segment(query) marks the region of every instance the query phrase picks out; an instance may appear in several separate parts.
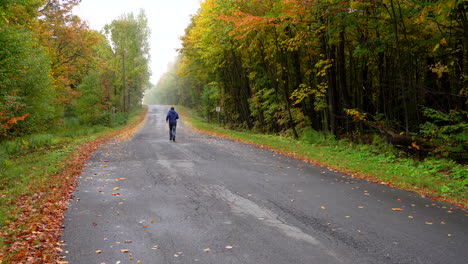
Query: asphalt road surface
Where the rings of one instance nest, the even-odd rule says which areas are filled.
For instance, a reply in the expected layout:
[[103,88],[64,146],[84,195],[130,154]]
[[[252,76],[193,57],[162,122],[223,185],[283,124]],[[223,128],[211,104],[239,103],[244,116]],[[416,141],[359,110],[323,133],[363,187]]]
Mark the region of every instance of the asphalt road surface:
[[235,264],[253,263],[257,264],[314,263],[468,263],[468,213],[450,205],[434,201],[415,194],[368,182],[247,145],[194,132],[180,120],[178,125],[176,142],[170,142],[165,118],[169,106],[150,106],[147,123],[129,142],[111,142],[96,152],[84,171],[74,198],[66,214],[64,236],[64,260],[74,264],[174,263]]

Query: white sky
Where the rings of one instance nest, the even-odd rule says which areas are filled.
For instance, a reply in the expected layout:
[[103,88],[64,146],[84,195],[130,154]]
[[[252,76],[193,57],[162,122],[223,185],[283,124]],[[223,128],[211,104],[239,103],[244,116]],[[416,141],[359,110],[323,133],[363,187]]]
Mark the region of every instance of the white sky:
[[190,22],[190,17],[195,14],[200,6],[199,0],[82,0],[81,4],[74,9],[74,14],[89,22],[90,28],[100,31],[106,24],[110,24],[113,20],[118,18],[123,14],[132,12],[136,15],[144,8],[151,31],[150,47],[151,45],[151,61],[150,65],[152,73],[151,81],[155,85],[162,74],[166,72],[169,63],[174,61],[177,55],[176,49],[181,47],[180,37],[184,35],[185,29]]

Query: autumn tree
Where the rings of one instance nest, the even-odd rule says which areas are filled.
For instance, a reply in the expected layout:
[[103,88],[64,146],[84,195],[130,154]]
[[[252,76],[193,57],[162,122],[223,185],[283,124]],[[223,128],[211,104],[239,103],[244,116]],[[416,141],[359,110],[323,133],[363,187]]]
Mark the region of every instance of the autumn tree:
[[72,100],[78,96],[76,88],[94,65],[95,51],[95,47],[100,38],[97,33],[89,29],[88,25],[78,17],[72,14],[72,9],[81,1],[77,0],[50,0],[42,7],[40,21],[37,30],[42,45],[47,48],[52,64],[52,69],[53,85],[57,95],[56,103],[65,110],[69,107]]

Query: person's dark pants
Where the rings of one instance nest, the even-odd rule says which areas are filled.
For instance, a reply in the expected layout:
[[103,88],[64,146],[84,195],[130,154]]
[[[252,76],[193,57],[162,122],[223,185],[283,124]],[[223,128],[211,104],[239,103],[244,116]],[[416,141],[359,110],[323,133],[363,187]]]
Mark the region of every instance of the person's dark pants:
[[169,130],[170,140],[175,140],[176,132],[176,128],[177,124],[169,124]]

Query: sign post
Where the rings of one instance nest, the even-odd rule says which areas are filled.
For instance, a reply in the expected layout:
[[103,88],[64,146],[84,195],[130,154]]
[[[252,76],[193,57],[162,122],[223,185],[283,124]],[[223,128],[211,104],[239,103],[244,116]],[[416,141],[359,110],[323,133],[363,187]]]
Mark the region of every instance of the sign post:
[[220,115],[221,107],[216,107],[216,111],[218,116],[218,125],[220,125]]

